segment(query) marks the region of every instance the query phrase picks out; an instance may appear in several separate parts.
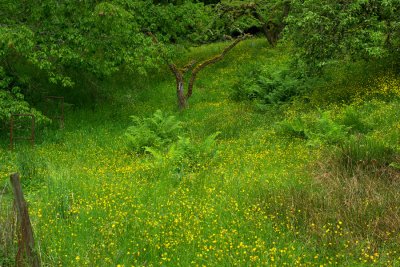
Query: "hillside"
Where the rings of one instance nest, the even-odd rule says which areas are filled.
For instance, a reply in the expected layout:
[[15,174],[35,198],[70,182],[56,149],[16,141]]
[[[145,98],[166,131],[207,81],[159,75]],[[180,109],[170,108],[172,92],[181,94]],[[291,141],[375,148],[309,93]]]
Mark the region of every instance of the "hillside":
[[[37,129],[35,148],[19,141],[14,151],[7,150],[8,138],[2,138],[0,152],[0,229],[12,228],[12,193],[7,181],[11,172],[20,172],[35,233],[38,253],[44,266],[261,266],[395,266],[400,264],[400,156],[400,75],[390,68],[383,68],[375,62],[360,62],[332,65],[321,79],[310,79],[304,84],[287,85],[291,74],[284,74],[290,61],[290,46],[268,47],[265,39],[249,39],[240,44],[220,62],[207,68],[198,75],[188,110],[177,110],[174,78],[166,67],[145,77],[128,75],[122,72],[103,82],[100,92],[106,92],[95,105],[79,106],[77,96],[67,89],[63,93],[67,103],[65,129],[61,130],[52,125]],[[0,266],[12,266],[16,252],[16,245],[10,231],[2,231],[0,238]],[[182,62],[192,58],[207,58],[222,50],[227,43],[218,43],[190,49],[182,58]],[[271,84],[282,91],[282,96],[273,95],[268,89]],[[287,88],[301,88],[306,89],[296,91],[286,100]],[[149,129],[160,134],[150,137]],[[130,116],[136,116],[136,125]]]

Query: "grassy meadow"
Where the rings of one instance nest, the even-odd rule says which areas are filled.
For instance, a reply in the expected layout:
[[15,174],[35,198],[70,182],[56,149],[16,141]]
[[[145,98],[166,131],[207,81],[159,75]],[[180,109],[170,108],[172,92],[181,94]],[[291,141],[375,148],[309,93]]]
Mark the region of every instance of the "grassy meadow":
[[[237,101],[232,97],[241,85],[243,77],[252,77],[252,70],[261,64],[269,70],[289,63],[289,46],[270,49],[264,39],[251,39],[240,44],[222,61],[200,72],[188,110],[177,110],[174,78],[166,67],[143,78],[121,73],[103,82],[105,98],[95,105],[91,103],[85,107],[69,105],[66,110],[65,129],[61,130],[55,125],[38,128],[35,148],[18,141],[14,151],[9,151],[7,134],[2,135],[0,153],[0,266],[13,266],[17,249],[9,174],[19,171],[35,234],[37,251],[44,266],[371,266],[400,266],[400,75],[389,67],[383,68],[375,62],[338,64],[327,69],[324,80],[310,82],[311,90],[280,104],[270,105],[251,99]],[[131,117],[151,118],[160,109],[165,119],[172,115],[180,122],[178,131],[165,146],[139,153],[133,150],[125,131],[133,124]],[[182,56],[182,62],[189,58],[206,58],[221,50],[227,44],[221,43],[194,48]],[[74,100],[73,92],[65,91],[66,103]]]

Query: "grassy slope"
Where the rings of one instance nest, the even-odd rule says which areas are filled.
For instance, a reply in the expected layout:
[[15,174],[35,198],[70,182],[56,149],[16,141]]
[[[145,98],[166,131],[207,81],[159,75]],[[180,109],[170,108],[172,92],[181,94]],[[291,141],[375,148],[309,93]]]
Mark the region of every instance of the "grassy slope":
[[[299,115],[302,107],[290,107],[263,113],[255,112],[250,103],[235,103],[228,99],[229,88],[237,81],[237,73],[260,61],[270,62],[285,61],[287,57],[283,48],[272,51],[267,48],[264,40],[249,40],[239,46],[221,62],[207,69],[199,75],[189,109],[181,113],[177,112],[173,78],[166,72],[138,82],[132,77],[118,77],[107,85],[116,91],[113,101],[95,112],[84,110],[68,111],[65,131],[40,131],[39,143],[34,150],[19,147],[14,154],[1,149],[0,185],[5,184],[9,172],[17,170],[21,172],[42,260],[45,265],[79,266],[154,265],[184,266],[191,265],[221,266],[240,265],[341,265],[398,264],[398,252],[393,248],[397,239],[391,239],[387,242],[374,243],[362,234],[358,240],[349,221],[323,201],[319,193],[327,188],[313,180],[314,164],[322,159],[324,147],[309,147],[304,140],[280,136],[273,125],[285,116]],[[183,123],[189,137],[196,141],[204,140],[210,134],[220,131],[217,157],[207,160],[188,170],[180,168],[179,162],[158,163],[149,157],[139,157],[127,153],[123,133],[129,123],[129,115],[148,116],[158,109],[176,115]],[[191,56],[204,58],[222,49],[225,44],[216,44],[192,50]],[[3,208],[11,201],[8,191],[0,201]],[[330,216],[315,216],[323,212],[325,208],[331,212]],[[6,256],[0,254],[6,265]]]

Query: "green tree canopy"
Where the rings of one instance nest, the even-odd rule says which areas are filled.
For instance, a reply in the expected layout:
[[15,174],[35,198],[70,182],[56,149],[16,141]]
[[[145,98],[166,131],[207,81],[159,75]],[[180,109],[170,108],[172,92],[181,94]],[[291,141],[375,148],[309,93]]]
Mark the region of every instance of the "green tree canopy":
[[23,59],[44,71],[48,74],[52,82],[59,82],[67,87],[73,83],[66,75],[66,69],[70,68],[81,69],[100,75],[106,75],[115,71],[120,65],[125,64],[141,70],[148,65],[153,64],[152,58],[154,54],[149,45],[151,41],[142,32],[135,15],[126,10],[118,3],[110,3],[104,2],[99,4],[95,1],[81,1],[77,2],[63,1],[9,1],[2,2],[0,18],[0,57],[1,63],[7,71],[11,72],[13,58],[18,57]]
[[[123,67],[136,73],[145,73],[149,69],[157,66],[162,62],[159,47],[155,47],[147,33],[152,32],[160,41],[162,45],[169,48],[174,44],[202,43],[215,38],[214,33],[207,30],[212,20],[213,14],[210,7],[200,3],[188,1],[161,4],[151,0],[117,0],[100,2],[95,0],[81,1],[55,1],[49,0],[37,1],[5,0],[0,2],[0,80],[0,90],[6,91],[8,96],[14,95],[15,101],[22,99],[12,92],[26,92],[25,88],[32,84],[34,76],[44,75],[52,83],[72,88],[83,76],[76,73],[88,75],[96,79],[111,75]],[[32,70],[27,74],[22,74],[16,65],[29,66]]]
[[289,13],[290,9],[290,1],[286,0],[223,0],[215,7],[220,19],[220,26],[226,30],[244,32],[253,27],[258,27],[267,39],[270,45],[275,46],[281,37],[286,24],[285,20]]
[[292,7],[290,15],[288,19],[290,35],[300,56],[309,66],[316,67],[321,67],[331,60],[342,59],[369,59],[373,58],[394,57],[399,55],[400,37],[400,0],[356,0],[344,1],[322,0],[292,0]]

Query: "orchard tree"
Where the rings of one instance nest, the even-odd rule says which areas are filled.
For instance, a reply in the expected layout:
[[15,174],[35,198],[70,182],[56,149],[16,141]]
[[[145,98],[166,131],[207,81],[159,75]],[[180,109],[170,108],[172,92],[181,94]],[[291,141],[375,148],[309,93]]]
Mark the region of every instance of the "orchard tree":
[[30,1],[10,1],[4,4],[0,18],[0,52],[0,59],[2,64],[8,72],[12,66],[12,60],[17,57],[34,65],[48,74],[51,82],[58,83],[68,87],[74,83],[66,74],[65,69],[70,68],[82,69],[100,75],[108,75],[118,70],[119,66],[126,64],[143,71],[145,67],[154,63],[154,54],[149,45],[152,41],[143,34],[135,16],[119,4],[106,2],[97,4],[98,1],[85,1],[73,2],[67,1],[57,2],[49,0],[40,2]]
[[[135,16],[143,31],[144,32],[150,32],[157,36],[158,40],[163,43],[169,45],[177,45],[190,46],[210,42],[219,38],[218,34],[210,30],[212,23],[215,19],[215,15],[211,6],[207,6],[200,2],[192,1],[156,1],[160,3],[154,3],[155,1],[144,0],[139,3],[127,7]],[[128,2],[130,0],[123,0]]]
[[[208,66],[220,61],[224,58],[226,54],[230,52],[233,48],[243,40],[250,36],[248,35],[244,35],[236,39],[219,54],[212,57],[203,61],[192,60],[188,63],[182,67],[177,66],[168,55],[168,51],[163,45],[159,43],[158,39],[150,32],[148,34],[153,38],[153,42],[158,48],[163,57],[164,61],[168,66],[172,73],[174,74],[176,82],[176,91],[178,103],[178,107],[182,110],[188,107],[188,99],[192,96],[194,83],[199,72]],[[189,80],[187,84],[187,90],[185,90],[185,74],[190,73]]]
[[[155,66],[158,62],[158,55],[151,44],[151,39],[143,33],[141,25],[135,13],[128,9],[128,1],[124,2],[118,1],[99,3],[95,0],[81,1],[54,1],[50,0],[36,1],[19,1],[3,0],[0,4],[0,83],[1,96],[10,103],[11,99],[22,104],[14,106],[25,107],[20,93],[26,92],[31,86],[36,76],[45,75],[51,83],[67,87],[73,87],[75,83],[83,81],[73,79],[70,73],[80,73],[79,80],[89,74],[96,78],[108,76],[117,71],[122,66],[139,72],[144,73],[148,67]],[[31,69],[30,74],[20,72],[21,65]],[[0,108],[2,113],[9,117],[11,112],[2,112],[7,109],[3,104]],[[129,1],[129,4],[134,5],[143,1]],[[26,110],[22,108],[18,111]]]
[[224,22],[223,27],[243,32],[247,29],[255,26],[259,27],[271,46],[275,46],[281,37],[286,24],[285,20],[290,12],[290,0],[258,0],[252,1],[224,0],[215,6],[216,10],[219,15],[220,19]]
[[288,21],[288,26],[290,37],[293,41],[300,57],[310,68],[320,68],[332,60],[341,59],[372,59],[390,57],[398,59],[400,46],[400,0],[343,0],[339,1],[329,0],[292,0],[292,7]]
[[93,0],[83,1],[54,1],[50,0],[36,1],[17,1],[5,0],[0,2],[0,75],[2,80],[0,88],[10,96],[14,95],[16,100],[22,100],[12,92],[22,91],[31,85],[34,77],[21,74],[16,66],[21,65],[31,66],[46,76],[51,83],[67,87],[72,87],[79,81],[70,73],[79,73],[85,75],[74,75],[80,79],[90,75],[96,79],[111,75],[123,67],[136,73],[145,73],[150,68],[158,66],[161,61],[161,54],[152,43],[152,39],[145,33],[153,32],[164,46],[171,48],[177,45],[199,44],[216,39],[215,34],[209,31],[212,14],[210,7],[200,3],[189,1],[171,1],[133,0],[116,0],[105,2],[101,2]]

